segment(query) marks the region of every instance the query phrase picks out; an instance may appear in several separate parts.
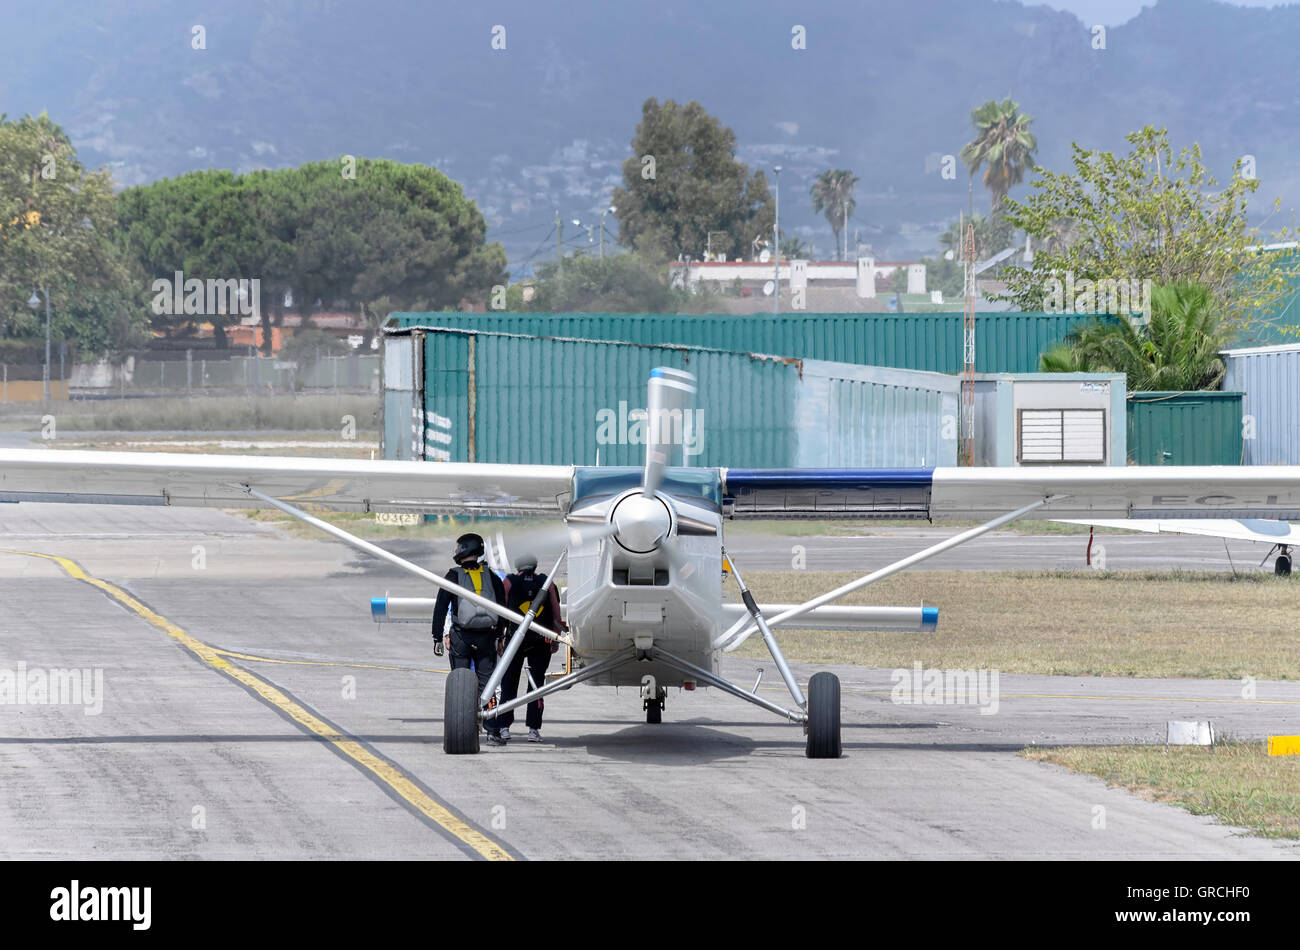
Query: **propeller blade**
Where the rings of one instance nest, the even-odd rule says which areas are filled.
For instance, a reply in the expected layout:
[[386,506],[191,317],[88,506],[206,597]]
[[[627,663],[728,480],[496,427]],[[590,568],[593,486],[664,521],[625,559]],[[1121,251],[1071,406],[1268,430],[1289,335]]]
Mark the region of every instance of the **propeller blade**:
[[[615,533],[615,527],[608,522],[590,523],[567,523],[560,522],[550,525],[534,527],[509,534],[509,550],[517,554],[528,551],[547,560],[561,549],[573,549],[588,541],[610,536]],[[504,551],[506,538],[503,533],[497,533],[496,549]],[[513,561],[504,565],[507,572],[514,571]]]
[[646,430],[646,459],[641,493],[652,498],[662,483],[666,467],[670,464],[674,447],[683,445],[686,416],[692,406],[696,392],[695,378],[691,373],[667,367],[658,367],[652,370],[648,386]]

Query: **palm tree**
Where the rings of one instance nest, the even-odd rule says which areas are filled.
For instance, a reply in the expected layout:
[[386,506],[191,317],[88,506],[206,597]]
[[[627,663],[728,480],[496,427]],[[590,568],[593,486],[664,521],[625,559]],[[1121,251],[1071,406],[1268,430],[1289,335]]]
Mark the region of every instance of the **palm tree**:
[[997,215],[1003,200],[1012,186],[1021,183],[1026,171],[1033,167],[1033,157],[1037,147],[1036,138],[1029,130],[1032,118],[1020,112],[1018,104],[1008,98],[1000,103],[992,99],[971,112],[971,121],[976,133],[975,138],[963,147],[960,154],[962,161],[969,165],[972,178],[983,165],[984,171],[983,182],[991,190],[991,215]]
[[841,255],[839,235],[848,217],[852,215],[855,209],[853,190],[860,179],[848,170],[836,169],[825,171],[818,176],[811,190],[812,203],[814,212],[824,214],[828,221],[835,237],[837,255]]
[[809,255],[808,245],[795,235],[782,236],[780,244],[780,250],[783,258],[792,259],[806,259]]
[[1140,326],[1128,314],[1121,314],[1115,322],[1095,322],[1071,333],[1063,344],[1041,355],[1041,369],[1046,372],[1125,372],[1128,391],[1196,391],[1217,389],[1224,376],[1226,367],[1218,354],[1230,340],[1213,297],[1204,286],[1188,283],[1173,283],[1155,288],[1151,295],[1151,318],[1147,327]]

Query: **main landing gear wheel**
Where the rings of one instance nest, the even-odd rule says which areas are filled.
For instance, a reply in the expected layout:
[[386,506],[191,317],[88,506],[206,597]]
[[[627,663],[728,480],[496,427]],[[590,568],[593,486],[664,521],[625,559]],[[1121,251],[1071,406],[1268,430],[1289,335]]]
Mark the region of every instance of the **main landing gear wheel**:
[[477,675],[466,667],[451,670],[447,682],[444,699],[444,753],[449,754],[477,754],[480,750],[480,730],[477,716],[478,700]]
[[1275,575],[1280,576],[1290,576],[1292,569],[1292,560],[1290,555],[1284,554],[1279,554],[1275,561]]
[[841,737],[840,681],[836,675],[826,672],[818,672],[811,677],[808,689],[808,722],[806,754],[810,758],[839,758],[842,752]]
[[644,702],[646,713],[646,722],[649,724],[660,724],[662,720],[662,713],[665,706],[666,692],[665,688],[660,687],[657,690],[655,698],[647,698]]

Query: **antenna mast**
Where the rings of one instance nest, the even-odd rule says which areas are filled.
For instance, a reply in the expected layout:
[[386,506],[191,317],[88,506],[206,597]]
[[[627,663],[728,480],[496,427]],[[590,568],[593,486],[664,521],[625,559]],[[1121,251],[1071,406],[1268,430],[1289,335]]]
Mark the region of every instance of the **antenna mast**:
[[974,466],[975,399],[974,385],[976,351],[974,310],[975,300],[975,249],[973,223],[967,222],[963,243],[964,292],[964,365],[961,386],[962,394],[962,437],[959,464]]

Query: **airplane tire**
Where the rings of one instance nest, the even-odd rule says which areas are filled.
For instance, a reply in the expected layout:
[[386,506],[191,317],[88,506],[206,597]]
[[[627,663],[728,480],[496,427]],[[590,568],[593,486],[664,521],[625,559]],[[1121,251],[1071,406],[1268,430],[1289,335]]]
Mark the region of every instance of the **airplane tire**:
[[1280,576],[1290,576],[1292,569],[1292,561],[1290,555],[1280,554],[1275,561],[1275,575]]
[[658,700],[652,699],[647,701],[646,710],[646,722],[649,724],[660,724],[662,721],[662,706]]
[[842,755],[840,681],[836,675],[826,672],[818,672],[811,677],[808,689],[808,726],[806,752],[807,757],[816,759],[838,758]]
[[444,697],[444,752],[451,755],[464,754],[477,754],[480,750],[480,730],[477,716],[478,698],[478,684],[475,672],[467,668],[458,668],[451,671],[447,681]]

